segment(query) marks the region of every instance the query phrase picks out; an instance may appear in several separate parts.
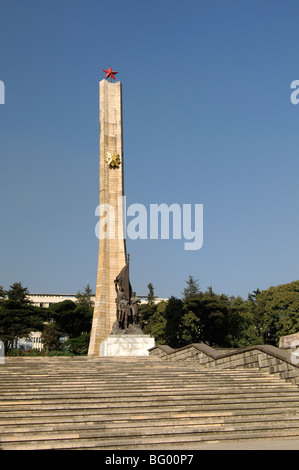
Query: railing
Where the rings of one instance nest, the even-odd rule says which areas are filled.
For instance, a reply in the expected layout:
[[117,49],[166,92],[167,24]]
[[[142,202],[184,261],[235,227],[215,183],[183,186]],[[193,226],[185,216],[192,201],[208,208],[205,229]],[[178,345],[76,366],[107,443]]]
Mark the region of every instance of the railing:
[[217,350],[203,343],[194,343],[179,349],[173,349],[168,346],[163,345],[154,347],[149,350],[150,355],[158,356],[161,360],[174,361],[194,361],[198,364],[208,368],[224,369],[247,368],[256,368],[277,376],[289,382],[299,385],[299,357],[293,352],[285,351],[270,345],[256,345],[241,349],[225,350]]

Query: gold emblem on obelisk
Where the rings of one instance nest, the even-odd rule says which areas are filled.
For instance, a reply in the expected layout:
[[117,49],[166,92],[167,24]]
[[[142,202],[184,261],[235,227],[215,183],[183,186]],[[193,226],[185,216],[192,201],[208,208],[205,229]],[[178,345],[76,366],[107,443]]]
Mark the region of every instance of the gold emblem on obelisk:
[[112,154],[108,152],[107,153],[106,161],[110,168],[119,168],[121,162],[119,154]]

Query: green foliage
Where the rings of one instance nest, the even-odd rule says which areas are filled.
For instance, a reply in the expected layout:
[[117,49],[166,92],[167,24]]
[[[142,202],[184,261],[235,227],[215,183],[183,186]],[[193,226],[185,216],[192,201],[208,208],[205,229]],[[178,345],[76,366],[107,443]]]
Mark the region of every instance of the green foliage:
[[4,342],[5,350],[13,348],[18,338],[27,338],[32,331],[41,331],[44,323],[44,313],[42,309],[32,305],[26,297],[28,293],[28,289],[22,287],[21,283],[14,283],[1,299],[0,306],[0,340]]
[[140,324],[145,334],[151,334],[155,339],[157,344],[166,344],[166,339],[165,332],[166,326],[165,309],[167,305],[167,301],[163,301],[156,305],[141,305],[140,310]]
[[147,298],[148,305],[153,305],[154,303],[154,288],[152,283],[149,283],[147,287],[148,287],[149,290]]
[[255,321],[259,323],[259,329],[265,344],[269,344],[278,345],[279,339],[282,336],[294,333],[299,331],[299,281],[294,281],[294,282],[276,286],[278,287],[270,287],[269,289],[259,292],[255,299],[254,303]]
[[182,320],[182,332],[181,336],[182,344],[186,345],[192,343],[196,343],[200,342],[200,320],[198,316],[193,311],[189,310],[187,310],[184,314]]
[[[263,291],[257,289],[244,300],[240,297],[235,298],[222,294],[216,294],[210,286],[205,292],[200,291],[198,282],[190,275],[181,300],[172,296],[169,300],[155,304],[153,283],[148,284],[149,292],[146,304],[140,305],[140,324],[144,332],[154,337],[157,345],[167,344],[175,349],[191,343],[203,342],[211,346],[228,347],[244,347],[256,344],[270,344],[277,345],[280,337],[299,331],[299,281],[273,287]],[[87,355],[93,314],[92,291],[88,284],[83,292],[78,292],[75,302],[68,300],[55,304],[46,309],[35,307],[27,300],[28,289],[23,287],[21,283],[14,283],[6,292],[0,285],[0,340],[4,342],[6,353],[10,355]],[[32,331],[42,331],[43,351],[23,351],[13,349],[17,339],[22,337],[26,338]],[[65,343],[61,343],[61,335],[69,338]]]
[[61,302],[51,305],[47,310],[49,320],[51,320],[55,322],[62,335],[66,335],[70,338],[75,338],[79,336],[83,333],[89,333],[91,329],[93,309],[89,305],[82,302],[78,304],[70,300],[66,300]]
[[0,303],[3,301],[6,295],[6,293],[2,286],[0,284]]
[[87,355],[90,337],[90,333],[85,333],[78,337],[70,339],[63,343],[63,351],[67,351],[71,354],[76,355]]
[[14,348],[13,349],[9,349],[7,352],[7,356],[25,356],[23,357],[31,356],[35,356],[33,357],[40,356],[44,356],[45,354],[45,352],[37,349],[33,349],[25,350],[18,348],[19,349]]
[[252,303],[249,300],[245,301],[240,297],[230,299],[230,308],[228,326],[228,331],[226,336],[225,347],[244,347],[256,344],[263,344],[263,340],[261,336],[259,336],[259,330],[254,323],[254,315]]
[[57,327],[56,323],[52,322],[45,325],[41,336],[41,341],[43,344],[43,349],[47,352],[54,350],[60,350],[61,346],[61,340],[60,342],[61,333],[59,329]]
[[72,352],[63,350],[53,350],[48,352],[47,356],[74,356],[74,354]]
[[32,357],[56,356],[73,356],[75,355],[71,352],[66,350],[50,350],[50,351],[33,349],[28,350],[16,349],[11,349],[7,352],[7,356],[11,356]]
[[248,299],[244,300],[240,297],[235,298],[222,294],[216,294],[210,286],[204,293],[199,290],[198,283],[190,275],[181,300],[171,297],[169,301],[141,308],[141,324],[145,332],[155,337],[157,344],[166,344],[174,348],[181,347],[188,344],[202,342],[212,346],[227,347],[244,347],[259,344],[272,344],[277,345],[280,337],[289,334],[299,331],[299,281],[270,288],[264,291],[257,290],[248,295]]
[[185,317],[184,323],[188,327],[189,337],[195,342],[204,342],[212,346],[223,346],[225,343],[225,338],[227,333],[229,316],[228,314],[229,308],[229,298],[223,294],[219,295],[214,293],[210,286],[207,291],[187,300],[184,305]]
[[157,308],[157,305],[153,304],[152,305],[148,304],[142,304],[141,303],[139,312],[140,316],[139,322],[142,328],[145,330],[150,323],[152,315],[154,314]]
[[82,293],[79,291],[76,296],[76,303],[77,305],[86,307],[89,309],[93,309],[94,303],[92,299],[92,297],[94,294],[88,283],[83,293]]
[[176,348],[185,345],[182,341],[182,322],[183,308],[183,304],[182,300],[171,296],[167,303],[165,310],[166,327],[165,331],[166,337],[166,344],[171,347]]
[[199,284],[198,280],[194,280],[193,276],[191,275],[189,275],[189,277],[187,281],[186,280],[187,285],[188,286],[184,288],[183,295],[183,299],[182,297],[183,302],[186,302],[194,297],[198,294],[200,293]]
[[[35,331],[41,331],[44,348],[43,354],[56,350],[61,350],[61,336],[65,335],[72,339],[79,337],[77,346],[72,346],[73,350],[80,351],[84,354],[86,351],[86,344],[91,328],[93,312],[93,303],[91,298],[93,293],[88,284],[83,293],[78,293],[76,297],[76,303],[68,300],[53,305],[46,309],[33,306],[28,299],[28,289],[24,287],[18,282],[11,285],[7,292],[0,285],[0,340],[4,342],[5,350],[7,355],[11,349],[11,354],[17,354],[12,352],[18,338],[28,338],[30,334]],[[64,354],[73,354],[71,349]]]
[[21,286],[23,285],[19,282],[14,282],[16,283],[12,284],[6,294],[9,300],[13,301],[17,301],[23,304],[27,303],[31,303],[30,302],[27,298],[28,293],[29,294],[28,288]]

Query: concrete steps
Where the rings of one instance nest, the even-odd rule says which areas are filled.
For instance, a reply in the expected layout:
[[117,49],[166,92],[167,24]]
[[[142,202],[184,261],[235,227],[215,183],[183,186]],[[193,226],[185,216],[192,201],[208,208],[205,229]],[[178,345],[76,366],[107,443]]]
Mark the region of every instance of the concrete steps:
[[193,363],[168,363],[151,356],[136,358],[6,358],[5,364],[0,366],[0,450],[52,449],[103,449],[107,450],[128,449],[157,449],[165,447],[179,449],[187,445],[218,441],[299,437],[299,388],[255,369],[215,370],[205,369]]

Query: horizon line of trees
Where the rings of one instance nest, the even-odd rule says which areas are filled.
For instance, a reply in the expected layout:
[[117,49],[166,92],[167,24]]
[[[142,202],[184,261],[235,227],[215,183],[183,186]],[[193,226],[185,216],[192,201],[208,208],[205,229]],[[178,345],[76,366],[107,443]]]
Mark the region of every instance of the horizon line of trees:
[[[152,283],[148,284],[147,303],[140,306],[140,324],[145,334],[149,334],[154,337],[157,345],[165,344],[175,348],[182,347],[188,344],[203,342],[214,347],[230,348],[243,347],[259,344],[270,344],[278,346],[279,338],[299,331],[299,280],[266,289],[253,291],[245,301],[242,297],[230,297],[224,294],[216,294],[210,286],[205,292],[200,289],[199,282],[190,275],[180,298],[172,296],[166,301],[155,303],[154,287]],[[28,338],[30,333],[38,331],[42,332],[41,339],[44,346],[43,352],[60,351],[72,354],[87,354],[93,314],[92,290],[88,284],[83,292],[77,293],[75,302],[67,300],[54,304],[46,308],[34,306],[28,299],[29,290],[17,281],[6,292],[0,285],[0,339],[4,344],[6,352],[15,348],[18,338]],[[64,342],[60,341],[63,336],[69,338]]]
[[241,296],[236,297],[223,294],[216,294],[210,286],[204,292],[200,289],[199,282],[190,275],[180,299],[173,296],[168,300],[155,304],[149,300],[154,298],[154,290],[152,284],[149,285],[149,296],[147,305],[142,305],[140,309],[140,322],[144,332],[155,337],[156,344],[165,344],[176,349],[192,343],[203,342],[213,347],[232,348],[240,348],[260,344],[270,344],[278,347],[280,337],[299,331],[299,280],[262,290],[258,289],[249,294],[245,301]]

